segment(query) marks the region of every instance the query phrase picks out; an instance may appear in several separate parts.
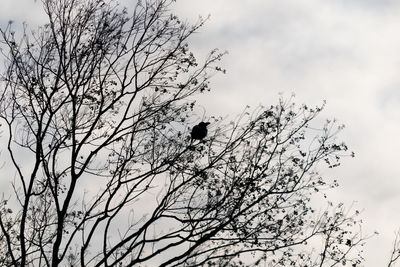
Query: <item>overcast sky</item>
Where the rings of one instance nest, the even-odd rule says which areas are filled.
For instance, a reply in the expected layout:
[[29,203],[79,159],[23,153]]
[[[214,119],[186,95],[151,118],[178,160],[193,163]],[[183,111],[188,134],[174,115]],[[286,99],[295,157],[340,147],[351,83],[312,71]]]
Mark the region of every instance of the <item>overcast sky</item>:
[[216,47],[230,52],[223,61],[228,74],[215,77],[213,86],[216,97],[209,98],[203,104],[217,112],[223,110],[227,113],[236,113],[247,104],[275,104],[280,92],[288,96],[294,92],[298,103],[319,104],[325,99],[328,105],[322,117],[335,117],[347,126],[341,136],[356,153],[356,158],[344,160],[343,166],[325,175],[339,179],[341,187],[330,196],[336,201],[345,201],[348,206],[354,201],[357,208],[364,209],[365,233],[376,230],[381,234],[369,241],[365,251],[366,267],[386,266],[388,260],[395,232],[400,225],[400,166],[399,162],[400,140],[400,1],[372,0],[282,0],[278,1],[268,0],[180,0],[177,5],[179,14],[189,19],[196,18],[199,14],[204,16],[211,15],[210,22],[192,39],[196,48],[202,51]]
[[[345,159],[342,167],[325,174],[340,181],[340,188],[330,195],[336,201],[344,201],[348,206],[355,200],[357,208],[364,209],[365,233],[377,231],[381,234],[370,240],[365,250],[366,267],[387,266],[395,231],[400,227],[400,166],[399,162],[400,140],[400,1],[389,0],[181,0],[175,6],[175,12],[188,20],[194,20],[200,15],[211,15],[210,21],[192,38],[192,46],[201,55],[214,48],[229,51],[223,62],[228,74],[214,76],[212,97],[204,98],[201,104],[207,109],[207,113],[232,114],[240,112],[247,104],[254,106],[261,104],[268,105],[275,104],[281,92],[288,96],[292,93],[296,93],[296,102],[316,105],[327,99],[327,107],[322,116],[326,118],[334,117],[347,125],[340,137],[356,152],[356,159]],[[34,23],[41,22],[39,1],[27,0],[1,0],[0,19],[1,24],[11,19],[17,22],[24,20]]]

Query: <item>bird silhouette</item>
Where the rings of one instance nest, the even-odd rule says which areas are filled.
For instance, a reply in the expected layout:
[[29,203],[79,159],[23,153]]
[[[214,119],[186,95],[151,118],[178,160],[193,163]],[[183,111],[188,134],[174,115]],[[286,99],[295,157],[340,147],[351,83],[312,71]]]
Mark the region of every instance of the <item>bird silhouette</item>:
[[210,123],[208,122],[200,122],[200,123],[194,126],[191,132],[191,135],[192,141],[195,140],[202,140],[206,137],[208,132],[207,127]]

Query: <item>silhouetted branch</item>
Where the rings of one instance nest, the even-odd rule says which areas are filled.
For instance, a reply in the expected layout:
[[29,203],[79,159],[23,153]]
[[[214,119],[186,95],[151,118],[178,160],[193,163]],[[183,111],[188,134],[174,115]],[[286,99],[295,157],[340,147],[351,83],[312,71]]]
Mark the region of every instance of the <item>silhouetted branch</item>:
[[397,231],[391,254],[391,255],[388,266],[389,267],[395,266],[396,261],[400,258],[400,231]]
[[[324,107],[295,106],[292,98],[270,107],[259,107],[250,114],[247,109],[230,123],[216,117],[206,118],[210,124],[199,124],[198,132],[193,132],[194,96],[209,90],[209,77],[217,71],[225,72],[217,65],[223,54],[214,49],[203,63],[198,63],[187,42],[189,37],[203,25],[204,19],[192,26],[182,22],[169,11],[172,0],[141,1],[130,11],[113,1],[91,0],[42,0],[49,23],[30,33],[25,25],[22,37],[18,39],[11,24],[1,31],[7,68],[2,77],[0,116],[7,126],[7,149],[10,156],[10,166],[15,169],[14,194],[11,204],[4,200],[0,207],[0,261],[7,266],[58,266],[62,264],[86,266],[130,266],[144,264],[159,266],[197,266],[204,265],[231,266],[260,264],[265,261],[272,265],[286,266],[298,262],[303,266],[334,265],[339,262],[357,264],[363,259],[355,252],[365,239],[360,233],[357,215],[345,213],[343,208],[331,205],[319,216],[311,202],[321,191],[338,185],[322,178],[315,168],[323,161],[330,167],[338,167],[341,155],[349,155],[347,146],[334,139],[342,127],[332,120],[319,128],[308,127]],[[316,246],[307,244],[323,240]],[[322,244],[321,253],[314,248]]]

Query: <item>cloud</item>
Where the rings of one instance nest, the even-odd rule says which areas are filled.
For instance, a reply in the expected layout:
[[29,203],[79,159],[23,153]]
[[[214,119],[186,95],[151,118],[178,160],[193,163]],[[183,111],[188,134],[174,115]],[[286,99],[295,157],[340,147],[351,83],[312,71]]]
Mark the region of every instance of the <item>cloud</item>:
[[336,2],[336,4],[340,4],[344,6],[355,8],[364,8],[374,10],[380,10],[394,7],[399,6],[399,2],[395,0],[353,0],[351,1],[341,0]]
[[17,23],[28,22],[26,23],[38,25],[39,24],[44,23],[44,14],[41,3],[40,1],[26,0],[1,0],[0,19],[0,25],[3,26],[11,20]]
[[[400,218],[398,206],[400,186],[398,162],[400,127],[400,60],[398,53],[400,46],[400,16],[400,2],[395,0],[292,0],[276,1],[254,0],[245,3],[241,0],[181,0],[171,7],[173,12],[191,22],[197,21],[198,15],[205,17],[210,14],[211,18],[202,29],[191,38],[192,47],[201,60],[210,49],[217,47],[230,51],[222,63],[228,74],[215,76],[212,81],[212,94],[199,97],[199,103],[206,108],[208,115],[221,114],[238,114],[247,104],[256,105],[261,103],[266,105],[275,104],[280,91],[288,95],[295,91],[299,103],[318,104],[325,98],[328,104],[323,117],[336,117],[347,125],[341,136],[357,154],[356,159],[346,161],[341,168],[324,172],[326,176],[338,178],[342,186],[333,195],[337,201],[345,200],[348,204],[356,200],[358,207],[365,208],[365,222],[367,231],[377,230],[382,234],[368,243],[365,252],[367,267],[382,266],[387,261],[394,236],[394,230],[400,226]],[[43,19],[39,3],[23,0],[3,0],[0,15],[2,25],[10,20],[40,23]]]
[[391,120],[397,124],[400,120],[400,83],[398,83],[393,85],[389,86],[378,92],[377,93],[377,103],[378,107],[381,111],[383,116],[390,120]]
[[398,197],[396,193],[400,191],[398,160],[400,128],[400,60],[398,53],[400,42],[398,31],[400,27],[400,5],[398,1],[361,0],[351,1],[295,0],[281,1],[253,1],[245,4],[241,1],[219,0],[218,1],[188,1],[178,4],[181,15],[188,16],[211,13],[211,19],[202,32],[193,40],[195,48],[220,47],[230,52],[223,62],[229,73],[214,78],[213,86],[215,90],[212,98],[205,96],[202,100],[210,112],[237,113],[239,108],[247,104],[275,104],[278,92],[296,93],[298,103],[318,104],[324,98],[329,103],[322,116],[329,117],[334,116],[347,125],[341,136],[357,154],[354,160],[345,160],[343,167],[325,172],[326,176],[338,178],[342,186],[334,194],[336,201],[357,202],[358,207],[364,208],[366,229],[370,232],[376,230],[382,234],[367,244],[365,252],[367,261],[365,266],[382,266],[388,259],[396,228],[399,227]]

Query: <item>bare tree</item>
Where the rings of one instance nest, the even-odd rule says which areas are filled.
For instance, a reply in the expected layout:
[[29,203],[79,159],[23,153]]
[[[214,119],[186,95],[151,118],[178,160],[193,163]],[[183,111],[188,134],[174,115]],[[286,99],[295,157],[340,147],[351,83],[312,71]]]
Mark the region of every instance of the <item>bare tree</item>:
[[395,239],[393,244],[393,248],[391,252],[390,261],[389,259],[388,267],[394,267],[396,263],[400,257],[400,230],[398,230],[395,235]]
[[336,186],[336,182],[323,179],[314,168],[322,161],[333,167],[338,166],[341,155],[348,154],[346,145],[336,141],[337,123],[329,120],[320,129],[310,128],[309,124],[322,108],[297,107],[289,100],[267,108],[259,108],[249,114],[247,109],[230,124],[219,118],[210,117],[208,135],[202,140],[191,140],[190,131],[194,124],[194,95],[208,91],[210,74],[223,70],[216,65],[223,55],[214,49],[203,63],[198,63],[188,45],[188,39],[203,23],[202,18],[194,27],[182,22],[170,12],[170,0],[139,1],[133,11],[122,8],[117,3],[100,0],[41,0],[49,22],[35,31],[14,32],[11,24],[1,30],[6,70],[2,76],[0,115],[4,123],[6,146],[9,156],[8,169],[13,169],[12,193],[5,194],[0,204],[0,261],[2,266],[101,266],[128,266],[149,264],[153,266],[251,265],[286,266],[333,266],[339,263],[355,266],[363,260],[357,252],[365,237],[361,236],[357,216],[327,202],[326,211],[318,212],[312,204],[314,198],[323,195],[323,190]]

